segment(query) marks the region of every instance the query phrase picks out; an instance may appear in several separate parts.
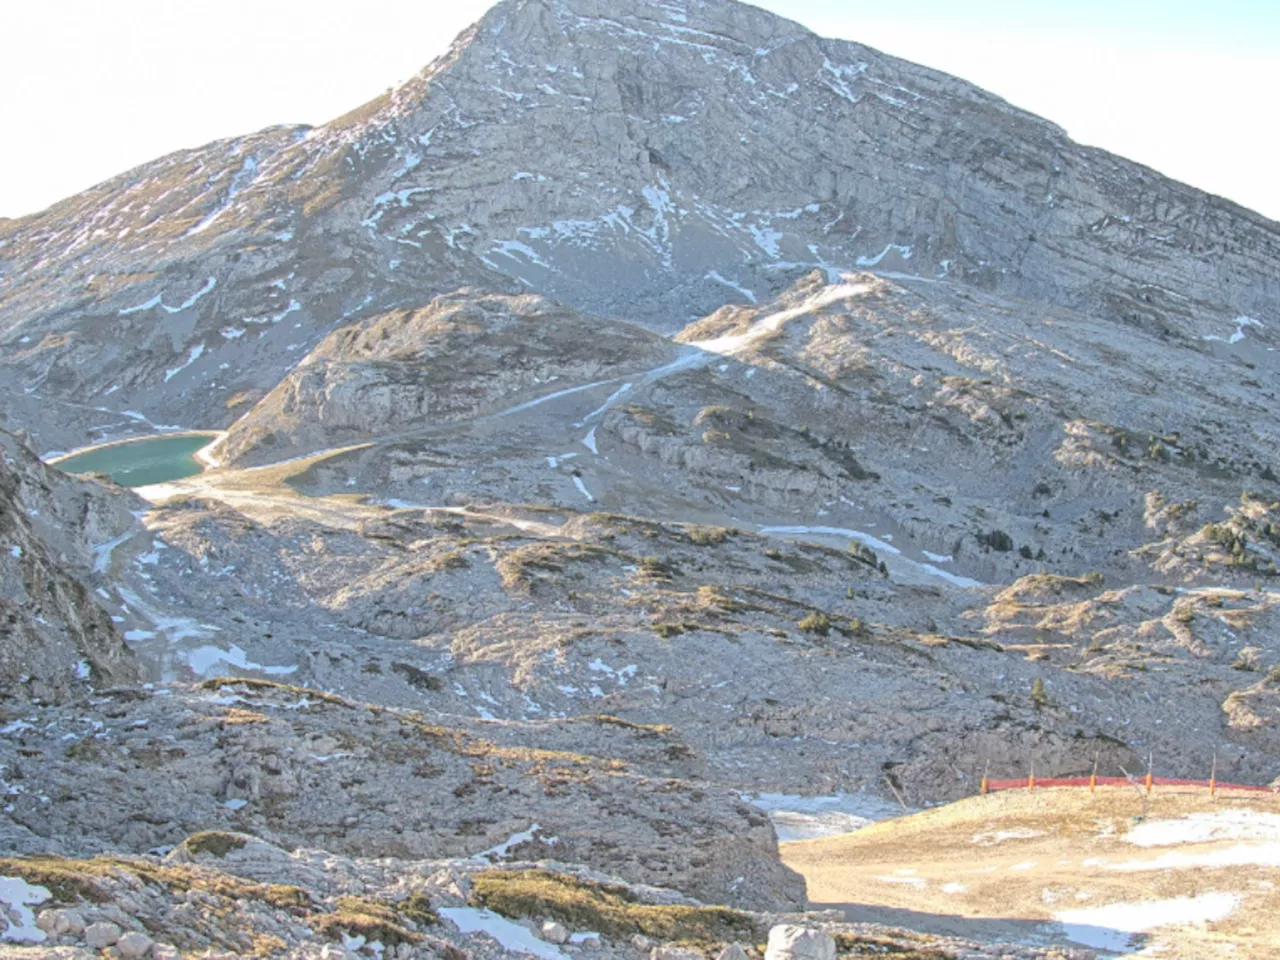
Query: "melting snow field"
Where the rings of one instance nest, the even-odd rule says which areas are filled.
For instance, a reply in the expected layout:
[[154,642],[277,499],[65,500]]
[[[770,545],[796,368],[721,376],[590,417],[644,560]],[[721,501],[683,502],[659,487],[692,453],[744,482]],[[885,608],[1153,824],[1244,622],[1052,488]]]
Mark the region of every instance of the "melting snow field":
[[856,831],[874,822],[903,814],[901,807],[879,798],[860,794],[842,794],[815,797],[770,793],[744,795],[744,799],[767,813],[772,821],[780,842],[789,842],[835,836]]
[[454,923],[463,934],[482,933],[489,935],[507,950],[528,954],[547,960],[569,960],[568,956],[556,947],[539,939],[524,927],[488,910],[465,907],[455,908],[441,908],[438,913]]
[[[526,830],[514,833],[506,840],[486,850],[481,851],[473,855],[471,859],[485,859],[489,860],[505,858],[510,855],[510,848],[533,840],[537,832],[541,829],[540,824],[535,822]],[[553,843],[556,838],[550,838],[546,842]]]
[[781,535],[802,536],[806,534],[845,538],[858,541],[871,548],[890,565],[897,563],[912,568],[961,588],[971,588],[984,586],[981,582],[945,571],[931,564],[913,560],[902,555],[902,551],[885,541],[858,530],[825,526],[774,526],[760,528],[759,533],[767,535]]
[[271,675],[287,675],[296,672],[298,666],[266,666],[249,661],[244,650],[233,643],[227,652],[213,645],[205,645],[185,652],[186,659],[193,672],[202,677],[212,676],[221,665],[226,664],[240,669],[255,670]]
[[1241,841],[1267,841],[1280,842],[1280,815],[1245,809],[1233,809],[1193,814],[1174,820],[1154,820],[1145,822],[1132,829],[1124,838],[1126,842],[1143,847],[1154,847],[1236,840]]
[[1133,949],[1133,935],[1164,926],[1218,921],[1230,915],[1240,905],[1240,898],[1234,894],[1214,892],[1194,897],[1181,897],[1168,900],[1112,904],[1102,907],[1071,910],[1055,913],[1055,919],[1063,925],[1066,936],[1075,942],[1097,949],[1123,953]]
[[1253,845],[1241,844],[1227,848],[1200,853],[1168,852],[1149,860],[1137,859],[1104,864],[1104,869],[1121,872],[1137,872],[1203,868],[1208,869],[1251,866],[1280,867],[1280,842]]

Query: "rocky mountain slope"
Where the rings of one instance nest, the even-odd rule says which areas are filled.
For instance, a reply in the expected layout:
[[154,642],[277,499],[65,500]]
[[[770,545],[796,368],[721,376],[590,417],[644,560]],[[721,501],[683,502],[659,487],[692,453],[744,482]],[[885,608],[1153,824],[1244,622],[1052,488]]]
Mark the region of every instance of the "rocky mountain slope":
[[330,334],[264,399],[237,421],[224,444],[210,452],[222,462],[244,465],[268,462],[342,443],[406,432],[426,424],[449,424],[519,406],[509,400],[538,397],[556,383],[583,384],[605,380],[670,359],[675,351],[662,339],[630,325],[590,319],[537,296],[514,297],[485,295],[464,290],[436,299],[419,310],[380,314]]
[[138,524],[131,511],[144,503],[123,490],[70,478],[40,462],[18,438],[0,429],[0,697],[54,701],[85,690],[89,684],[109,686],[138,679],[136,660],[86,580],[99,564],[94,546],[100,540],[110,541]]
[[0,302],[6,403],[47,448],[77,446],[131,411],[154,423],[221,428],[275,384],[304,351],[341,324],[395,308],[416,308],[459,286],[543,293],[590,314],[632,320],[668,333],[730,301],[763,300],[806,269],[872,267],[1088,313],[1186,347],[1204,336],[1256,335],[1280,295],[1280,228],[1261,217],[1110,155],[1072,144],[1061,130],[963,82],[850,43],[820,39],[798,25],[729,0],[687,5],[636,0],[620,7],[591,0],[505,0],[418,77],[357,111],[317,129],[280,128],[164,158],[38,214],[0,227]]
[[[163,158],[32,217],[0,223],[0,419],[43,452],[182,427],[220,429],[200,475],[131,492],[45,466],[19,438],[0,432],[0,696],[0,838],[23,858],[0,865],[6,931],[32,928],[18,901],[51,907],[36,926],[67,951],[187,948],[292,956],[501,954],[510,943],[473,936],[474,911],[501,902],[535,955],[697,960],[662,943],[692,939],[700,957],[740,939],[753,959],[769,922],[806,905],[803,881],[779,860],[776,830],[820,802],[840,821],[972,795],[981,777],[1139,771],[1153,755],[1160,773],[1270,783],[1280,771],[1280,411],[1277,407],[1280,225],[1066,138],[1059,129],[967,84],[727,0],[505,0],[409,84],[319,129],[279,128]],[[804,916],[831,929],[843,957],[896,950],[935,957],[1074,955],[1061,930],[1021,946],[923,939]],[[715,929],[636,921],[631,908],[689,903],[714,904]],[[470,875],[493,866],[554,895],[487,901]],[[598,946],[544,937],[546,918],[604,935]]]

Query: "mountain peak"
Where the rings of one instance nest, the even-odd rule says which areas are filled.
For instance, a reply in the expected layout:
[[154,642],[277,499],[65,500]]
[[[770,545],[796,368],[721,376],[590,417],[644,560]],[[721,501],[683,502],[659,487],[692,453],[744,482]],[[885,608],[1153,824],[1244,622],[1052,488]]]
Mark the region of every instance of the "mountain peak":
[[[223,400],[266,394],[298,357],[336,327],[381,311],[418,307],[458,287],[542,293],[583,311],[671,333],[734,299],[767,301],[804,273],[872,270],[1090,312],[1167,337],[1197,340],[1238,317],[1265,317],[1280,294],[1280,226],[1127,161],[1071,142],[1061,129],[965,82],[849,42],[822,39],[789,20],[733,0],[687,3],[648,0],[504,0],[411,82],[316,130],[278,128],[166,157],[8,229],[0,294],[23,383],[60,384],[77,403],[100,402],[109,389],[136,411],[193,379],[215,385]],[[126,376],[96,366],[110,360],[32,345],[71,343],[69,332],[110,322],[130,324],[147,353]]]

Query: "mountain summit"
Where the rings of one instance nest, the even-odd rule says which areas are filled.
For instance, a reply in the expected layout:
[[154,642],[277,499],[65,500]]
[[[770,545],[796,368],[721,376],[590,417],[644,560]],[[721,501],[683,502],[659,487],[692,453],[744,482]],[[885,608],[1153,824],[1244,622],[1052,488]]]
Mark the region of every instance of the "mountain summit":
[[1076,310],[1172,339],[1196,340],[1241,316],[1265,317],[1280,297],[1280,227],[1258,215],[1067,138],[1062,130],[962,81],[848,42],[821,39],[795,23],[731,0],[689,3],[648,0],[507,0],[458,38],[450,52],[403,86],[320,128],[280,128],[167,156],[23,220],[0,224],[0,337],[5,403],[49,446],[67,447],[91,439],[81,405],[133,411],[155,422],[222,427],[334,327],[393,307],[417,307],[459,286],[542,293],[579,309],[671,332],[727,302],[763,302],[806,271],[863,269],[963,284],[986,292]]

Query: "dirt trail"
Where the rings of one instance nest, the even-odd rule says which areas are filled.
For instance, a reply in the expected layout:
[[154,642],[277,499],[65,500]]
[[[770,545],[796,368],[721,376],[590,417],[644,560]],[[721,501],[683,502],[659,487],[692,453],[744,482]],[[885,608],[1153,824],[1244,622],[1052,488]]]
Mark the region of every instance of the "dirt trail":
[[1159,946],[1161,957],[1275,958],[1280,935],[1280,797],[1259,794],[1157,793],[1149,799],[1133,788],[1107,788],[1094,795],[1077,789],[1012,792],[973,799],[872,826],[854,834],[782,845],[783,861],[806,877],[813,903],[843,908],[850,920],[877,920],[941,933],[1006,937],[1031,943],[1075,943],[1120,953]]

